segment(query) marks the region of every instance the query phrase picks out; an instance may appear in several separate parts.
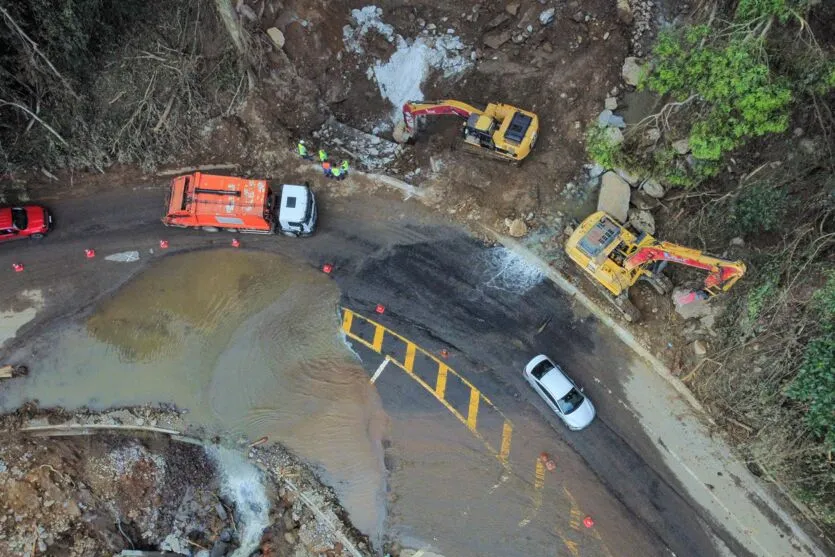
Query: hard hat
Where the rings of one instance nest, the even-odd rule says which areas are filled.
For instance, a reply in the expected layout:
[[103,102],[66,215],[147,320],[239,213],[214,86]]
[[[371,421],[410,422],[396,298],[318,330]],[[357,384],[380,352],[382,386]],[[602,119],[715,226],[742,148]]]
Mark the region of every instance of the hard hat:
[[298,142],[301,144],[305,144],[305,142],[303,139]]

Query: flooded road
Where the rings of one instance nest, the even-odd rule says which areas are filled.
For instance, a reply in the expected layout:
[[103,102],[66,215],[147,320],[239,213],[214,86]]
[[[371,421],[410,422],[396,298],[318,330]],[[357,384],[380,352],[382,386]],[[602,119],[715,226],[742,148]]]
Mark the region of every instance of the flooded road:
[[384,518],[385,477],[381,440],[387,423],[379,399],[367,375],[339,333],[339,288],[325,275],[276,255],[230,250],[193,252],[164,258],[133,279],[83,321],[38,340],[32,350],[38,358],[38,370],[3,394],[2,407],[6,412],[36,398],[42,407],[60,406],[70,409],[86,406],[96,409],[125,405],[167,402],[187,411],[189,424],[228,439],[269,437],[282,442],[304,459],[320,467],[324,480],[335,488],[356,526],[379,540]]

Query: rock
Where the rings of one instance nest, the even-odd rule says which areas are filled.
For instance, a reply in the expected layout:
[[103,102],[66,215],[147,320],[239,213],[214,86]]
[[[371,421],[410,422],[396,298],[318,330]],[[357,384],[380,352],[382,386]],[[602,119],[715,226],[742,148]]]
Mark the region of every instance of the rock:
[[695,340],[692,345],[695,355],[705,355],[707,352],[707,348],[704,342],[700,340]]
[[804,135],[804,131],[803,128],[798,127],[793,130],[793,135],[796,137],[800,137]]
[[732,246],[741,247],[745,245],[745,240],[741,237],[735,237],[730,240],[730,245]]
[[655,223],[653,215],[648,210],[642,209],[629,209],[627,221],[636,229],[642,232],[652,235],[655,233]]
[[677,313],[684,319],[700,319],[710,315],[715,315],[718,310],[711,306],[707,297],[700,296],[695,292],[687,288],[675,288],[671,296]]
[[603,35],[603,40],[606,41],[610,36],[610,32],[606,31]]
[[618,102],[616,97],[606,97],[604,105],[607,110],[614,111],[618,106]]
[[600,126],[604,126],[620,128],[625,128],[625,124],[624,119],[620,116],[614,115],[610,109],[605,109],[599,114],[598,118],[598,122]]
[[504,12],[502,12],[485,24],[485,30],[489,31],[496,28],[500,26],[511,19],[511,16]]
[[644,136],[647,142],[655,144],[661,137],[661,131],[657,128],[653,127],[648,129],[644,132]]
[[581,11],[577,11],[572,17],[573,21],[578,22],[576,23],[581,23],[584,21],[585,17],[583,12]]
[[507,4],[505,8],[506,12],[512,16],[516,16],[518,12],[520,6],[520,2],[510,2],[512,3]]
[[634,22],[634,18],[631,7],[628,0],[617,0],[617,11],[619,19],[626,25],[630,25]]
[[502,31],[488,34],[484,36],[483,41],[485,45],[493,49],[498,50],[501,46],[512,38],[512,33],[509,31]]
[[658,200],[647,195],[639,189],[640,190],[633,191],[631,195],[630,202],[636,208],[645,210],[649,210],[653,209],[659,205]]
[[629,57],[625,58],[622,70],[622,77],[627,84],[633,86],[637,86],[643,74],[643,69],[637,57]]
[[295,527],[295,522],[291,514],[292,513],[286,513],[283,518],[284,525],[284,529],[287,530],[293,530]]
[[528,232],[528,227],[524,220],[517,218],[510,223],[509,230],[509,234],[513,237],[519,238],[525,236]]
[[550,42],[546,41],[544,42],[543,42],[541,46],[543,50],[547,53],[551,53],[553,52],[553,48]]
[[618,175],[632,186],[636,187],[639,185],[640,179],[638,176],[622,168],[613,169]]
[[512,36],[512,42],[515,44],[519,44],[523,43],[526,39],[527,38],[524,34],[520,33]]
[[799,141],[799,145],[802,150],[808,155],[816,155],[818,151],[818,147],[816,141],[808,138],[804,138]]
[[595,163],[595,164],[586,165],[586,169],[589,177],[592,178],[597,178],[601,176],[606,170],[600,165]]
[[663,198],[666,192],[664,186],[660,184],[660,183],[653,179],[649,179],[644,181],[640,188],[643,192],[649,196],[654,198],[659,199]]
[[270,27],[266,32],[269,37],[274,45],[278,50],[282,49],[285,44],[285,36],[278,28],[274,27]]
[[540,13],[539,20],[542,25],[547,25],[553,21],[555,16],[555,8],[549,8]]
[[672,147],[677,153],[682,155],[686,154],[690,151],[689,140],[686,138],[672,142]]
[[287,543],[293,546],[296,542],[295,536],[290,532],[285,532],[284,534],[284,538]]
[[614,172],[606,172],[602,178],[602,184],[598,200],[597,211],[604,211],[620,222],[623,223],[627,221],[631,191],[630,184]]
[[616,127],[610,127],[605,129],[605,133],[606,139],[609,144],[613,146],[621,144],[624,140],[624,136],[620,129]]

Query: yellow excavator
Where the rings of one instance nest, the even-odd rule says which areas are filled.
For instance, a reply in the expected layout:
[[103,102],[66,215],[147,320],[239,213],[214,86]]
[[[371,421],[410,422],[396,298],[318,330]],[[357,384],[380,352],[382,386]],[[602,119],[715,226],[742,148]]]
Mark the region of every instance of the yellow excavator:
[[667,294],[673,290],[672,282],[663,273],[664,266],[671,262],[709,271],[702,289],[692,292],[688,301],[707,299],[730,289],[746,272],[746,265],[741,261],[729,261],[707,255],[701,251],[658,240],[652,236],[623,225],[602,210],[589,216],[574,230],[566,244],[566,253],[593,278],[606,289],[615,305],[629,322],[640,320],[640,312],[628,298],[628,289],[640,280],[647,281],[659,294]]
[[394,139],[403,143],[415,138],[418,128],[425,127],[425,117],[432,115],[457,115],[465,120],[462,131],[465,149],[478,154],[485,154],[493,158],[519,163],[528,155],[535,145],[537,138],[539,124],[537,115],[507,104],[489,103],[484,111],[457,100],[442,100],[438,101],[409,101],[403,105],[403,120],[395,130]]

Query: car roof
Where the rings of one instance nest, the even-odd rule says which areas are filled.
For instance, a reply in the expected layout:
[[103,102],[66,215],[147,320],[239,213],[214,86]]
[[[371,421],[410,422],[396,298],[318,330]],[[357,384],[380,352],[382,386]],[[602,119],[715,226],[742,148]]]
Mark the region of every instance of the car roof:
[[[309,188],[305,186],[288,184],[283,184],[282,189],[280,212],[281,218],[289,222],[302,222],[305,218],[307,201],[309,194]],[[292,202],[288,203],[291,198]]]
[[540,382],[551,394],[557,398],[561,398],[571,390],[574,386],[571,382],[560,370],[561,369],[555,367],[544,375]]

